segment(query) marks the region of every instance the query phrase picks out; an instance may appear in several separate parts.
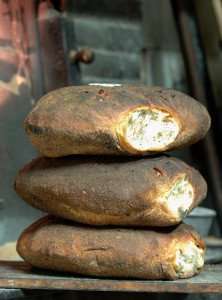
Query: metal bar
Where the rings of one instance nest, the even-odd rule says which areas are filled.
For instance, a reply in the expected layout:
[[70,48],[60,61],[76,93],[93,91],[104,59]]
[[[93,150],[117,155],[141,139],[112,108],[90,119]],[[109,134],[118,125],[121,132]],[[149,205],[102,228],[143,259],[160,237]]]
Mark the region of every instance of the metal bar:
[[44,1],[39,4],[38,15],[39,15],[38,20],[40,38],[41,52],[41,57],[44,73],[44,85],[45,89],[44,92],[48,92],[57,88],[66,86],[69,82],[68,75],[68,69],[66,59],[66,55],[64,47],[62,20],[61,13],[53,7],[52,1]]
[[27,52],[29,63],[29,67],[31,82],[31,91],[34,101],[38,100],[43,94],[43,73],[40,54],[40,45],[38,28],[37,21],[37,11],[39,3],[39,0],[32,1],[26,0],[21,3],[23,11],[24,25],[26,29],[27,38],[28,42],[28,47]]
[[222,41],[222,5],[220,0],[195,0],[194,3],[195,10],[195,14],[197,18],[198,27],[200,32],[201,40],[203,47],[206,59],[206,63],[212,90],[214,98],[215,105],[218,109],[222,110],[222,103],[221,99],[222,95],[222,87],[221,83],[222,69],[221,67],[222,63],[221,51]]

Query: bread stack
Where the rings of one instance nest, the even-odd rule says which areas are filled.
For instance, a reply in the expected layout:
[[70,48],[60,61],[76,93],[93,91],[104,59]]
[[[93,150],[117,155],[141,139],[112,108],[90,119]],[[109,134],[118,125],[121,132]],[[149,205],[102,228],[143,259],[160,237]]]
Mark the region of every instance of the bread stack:
[[178,159],[164,155],[160,153],[192,144],[204,137],[210,126],[210,116],[202,105],[187,95],[176,91],[157,87],[151,88],[140,86],[116,85],[95,85],[67,87],[51,92],[40,99],[25,121],[25,129],[33,145],[44,155],[27,164],[19,173],[16,179],[15,188],[18,194],[31,205],[51,214],[34,223],[22,233],[17,245],[18,252],[27,262],[36,267],[96,276],[108,276],[153,279],[173,279],[190,277],[199,272],[204,265],[204,243],[192,227],[181,223],[184,217],[205,198],[207,190],[206,182],[198,171]]

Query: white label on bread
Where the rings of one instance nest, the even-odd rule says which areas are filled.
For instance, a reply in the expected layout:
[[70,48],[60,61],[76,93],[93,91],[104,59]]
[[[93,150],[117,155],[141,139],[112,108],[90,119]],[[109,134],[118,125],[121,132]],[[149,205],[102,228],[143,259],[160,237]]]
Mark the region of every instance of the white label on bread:
[[116,87],[121,86],[121,84],[117,84],[116,82],[116,84],[108,83],[89,83],[90,86],[96,86],[111,87]]

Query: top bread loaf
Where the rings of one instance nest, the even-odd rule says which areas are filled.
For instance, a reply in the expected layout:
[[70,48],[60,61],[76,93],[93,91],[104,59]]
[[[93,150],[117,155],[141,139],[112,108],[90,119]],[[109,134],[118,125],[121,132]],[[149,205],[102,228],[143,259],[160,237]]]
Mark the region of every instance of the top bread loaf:
[[44,155],[50,157],[57,157],[75,154],[146,155],[171,150],[192,144],[203,138],[206,134],[210,126],[210,117],[204,106],[192,98],[178,91],[156,87],[121,85],[107,86],[97,85],[67,87],[53,91],[41,98],[25,120],[25,129],[33,145]]

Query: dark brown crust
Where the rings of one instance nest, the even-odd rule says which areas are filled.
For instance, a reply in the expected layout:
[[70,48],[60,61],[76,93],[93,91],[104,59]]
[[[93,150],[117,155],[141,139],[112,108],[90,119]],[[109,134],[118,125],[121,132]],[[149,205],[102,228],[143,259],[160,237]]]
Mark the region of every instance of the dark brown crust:
[[165,150],[171,150],[180,147],[192,144],[203,138],[207,132],[210,126],[210,118],[208,113],[204,106],[190,97],[178,91],[156,87],[151,88],[142,86],[133,86],[123,85],[118,87],[84,86],[75,86],[59,89],[48,94],[41,98],[34,109],[28,116],[25,121],[25,129],[31,140],[32,144],[38,148],[40,152],[46,156],[53,157],[65,156],[72,154],[126,154],[130,155],[139,154],[151,154],[147,152],[137,153],[126,147],[124,142],[119,141],[118,135],[119,125],[124,117],[129,113],[139,107],[150,107],[165,110],[174,116],[180,123],[181,130],[175,141],[169,145]]
[[65,221],[48,216],[39,220],[24,231],[18,241],[17,250],[21,257],[30,264],[37,267],[61,271],[77,273],[87,275],[117,277],[130,277],[150,279],[177,279],[178,275],[174,268],[174,260],[176,248],[182,243],[193,242],[200,248],[204,249],[204,244],[199,235],[195,232],[191,226],[182,224],[175,228],[148,230],[140,229],[98,228],[75,225]]
[[205,198],[207,190],[207,186],[205,181],[198,171],[178,159],[164,156],[151,158],[135,159],[112,157],[70,157],[63,158],[37,158],[23,168],[19,173],[16,179],[15,188],[17,193],[26,201],[33,206],[55,215],[80,222],[85,223],[99,225],[109,224],[120,225],[155,226],[166,226],[177,224],[180,220],[176,219],[172,215],[164,206],[157,201],[160,196],[167,192],[178,177],[185,174],[193,187],[195,196],[191,209],[197,206],[201,200]]

